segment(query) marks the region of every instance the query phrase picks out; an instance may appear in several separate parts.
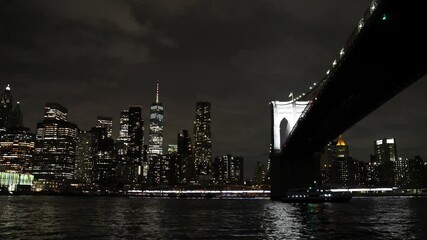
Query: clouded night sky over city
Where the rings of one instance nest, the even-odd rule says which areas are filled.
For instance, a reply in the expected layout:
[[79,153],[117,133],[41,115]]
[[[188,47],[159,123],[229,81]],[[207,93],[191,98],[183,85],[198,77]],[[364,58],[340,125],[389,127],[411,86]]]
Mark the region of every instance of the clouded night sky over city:
[[[165,144],[176,144],[177,133],[184,128],[192,132],[196,101],[210,101],[212,105],[212,120],[213,156],[230,153],[244,157],[247,173],[252,175],[255,161],[267,162],[270,142],[270,115],[269,100],[287,100],[291,91],[298,95],[307,90],[310,85],[321,80],[371,2],[367,0],[299,1],[267,0],[235,1],[223,0],[209,1],[195,0],[143,1],[81,0],[53,1],[0,1],[0,89],[10,83],[14,101],[20,101],[25,125],[35,131],[36,123],[42,120],[45,102],[57,102],[68,108],[70,121],[76,123],[80,129],[88,129],[96,124],[96,116],[112,116],[114,123],[114,135],[117,136],[120,111],[131,105],[142,105],[147,132],[149,106],[155,99],[155,82],[160,81],[160,100],[165,108]],[[426,159],[427,113],[425,109],[427,82],[424,77],[344,133],[343,137],[350,146],[350,155],[360,160],[368,161],[376,139],[396,137],[398,156],[410,158],[417,154]]]

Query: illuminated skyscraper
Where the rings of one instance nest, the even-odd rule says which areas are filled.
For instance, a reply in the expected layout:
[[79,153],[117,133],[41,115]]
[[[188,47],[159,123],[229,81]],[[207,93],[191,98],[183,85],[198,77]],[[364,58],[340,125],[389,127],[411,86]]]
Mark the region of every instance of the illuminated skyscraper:
[[120,121],[119,123],[120,125],[119,135],[117,139],[117,143],[118,153],[119,156],[126,156],[130,139],[129,136],[129,110],[121,110]]
[[76,125],[67,121],[67,117],[68,109],[57,103],[47,103],[45,109],[45,116],[42,122],[37,123],[37,129],[35,145],[35,154],[33,160],[33,168],[32,168],[34,176],[43,187],[45,189],[57,189],[61,187],[65,181],[73,179],[74,173],[75,156],[77,132],[78,130]]
[[349,182],[349,174],[350,176],[349,169],[350,162],[349,155],[349,148],[347,144],[343,140],[342,136],[339,136],[339,138],[334,149],[333,158],[331,169],[331,174],[330,179],[331,183],[336,185],[339,186],[348,186]]
[[161,161],[167,160],[162,158],[163,152],[163,129],[164,113],[164,109],[162,104],[159,100],[159,85],[157,82],[156,89],[156,98],[155,102],[151,105],[150,110],[150,128],[149,133],[148,156],[148,166],[149,170],[148,173],[149,183],[156,185],[161,183]]
[[10,85],[8,84],[4,92],[0,97],[0,131],[2,130],[6,130],[6,129],[9,125],[9,123],[12,111],[12,97],[11,92]]
[[101,128],[105,128],[107,132],[107,137],[110,138],[112,137],[113,125],[113,121],[111,117],[99,116],[98,115],[97,120],[96,127]]
[[150,120],[149,143],[149,154],[152,155],[162,155],[163,153],[163,129],[164,113],[164,109],[162,103],[159,102],[159,85],[157,82],[156,94],[156,98],[155,102],[151,105],[150,110]]
[[372,164],[371,162],[372,168],[372,175],[377,176],[377,180],[376,184],[384,186],[392,186],[396,184],[395,171],[395,165],[397,158],[397,153],[396,142],[394,138],[390,138],[386,139],[379,139],[374,142],[374,156]]
[[374,144],[375,152],[375,162],[380,163],[391,161],[393,162],[396,161],[396,145],[395,140],[394,138],[391,138],[387,139],[380,139],[375,141],[375,146]]
[[194,123],[194,159],[195,169],[196,175],[205,175],[210,174],[210,170],[212,162],[212,149],[211,126],[211,102],[196,102],[196,115]]

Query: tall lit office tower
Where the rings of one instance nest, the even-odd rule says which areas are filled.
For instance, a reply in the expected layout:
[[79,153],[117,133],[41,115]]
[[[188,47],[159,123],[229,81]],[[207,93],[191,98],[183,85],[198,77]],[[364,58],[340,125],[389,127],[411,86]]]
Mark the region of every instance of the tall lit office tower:
[[120,116],[120,123],[119,121],[120,126],[119,135],[117,139],[117,143],[118,155],[121,156],[127,155],[127,151],[130,139],[129,136],[129,110],[122,110]]
[[148,152],[148,180],[151,184],[156,185],[161,183],[161,163],[162,159],[161,156],[163,153],[163,129],[164,113],[164,109],[162,104],[159,100],[159,83],[157,83],[156,88],[156,98],[154,103],[150,107],[150,122]]
[[394,138],[390,138],[386,139],[382,139],[376,140],[374,145],[375,151],[375,162],[380,163],[384,163],[390,161],[394,162],[397,158],[396,157],[397,153],[396,152],[396,143]]
[[210,174],[210,170],[212,161],[212,150],[211,125],[211,102],[196,102],[196,117],[194,123],[194,157],[195,171],[197,175],[205,175]]
[[396,184],[395,171],[395,164],[397,157],[396,142],[394,138],[389,138],[385,139],[379,139],[374,142],[374,157],[372,165],[373,166],[372,170],[373,174],[371,175],[377,175],[378,177],[379,184],[385,186],[392,186]]
[[113,125],[113,121],[111,117],[99,116],[98,115],[97,120],[96,127],[99,128],[105,128],[107,132],[107,137],[110,138],[112,137]]
[[37,123],[37,128],[35,146],[35,154],[33,160],[33,165],[32,169],[34,176],[38,180],[38,184],[42,185],[46,189],[57,189],[61,187],[65,181],[73,179],[74,175],[74,171],[76,144],[77,133],[78,129],[76,125],[67,121],[67,117],[68,109],[57,103],[47,103],[45,109],[45,116],[42,122]]
[[0,131],[2,130],[6,130],[6,129],[9,124],[10,117],[12,112],[12,97],[11,92],[10,85],[8,84],[4,92],[0,97]]
[[163,127],[164,113],[164,109],[162,103],[159,102],[159,83],[157,83],[156,94],[156,98],[155,102],[151,105],[150,110],[150,120],[149,143],[149,154],[152,155],[162,155],[163,153]]
[[334,159],[332,163],[332,169],[330,179],[332,184],[336,184],[342,186],[347,186],[349,183],[349,174],[350,176],[349,169],[349,147],[344,141],[341,135],[340,135],[335,148],[335,154]]

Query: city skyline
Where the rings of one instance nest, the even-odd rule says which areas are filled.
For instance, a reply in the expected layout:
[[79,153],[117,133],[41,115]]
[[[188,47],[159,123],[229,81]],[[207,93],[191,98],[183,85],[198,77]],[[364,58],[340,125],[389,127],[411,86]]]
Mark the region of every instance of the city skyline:
[[[165,107],[165,144],[174,143],[177,133],[182,129],[192,129],[194,105],[197,101],[212,101],[213,156],[231,153],[244,156],[249,166],[254,166],[257,161],[267,161],[270,141],[270,121],[268,100],[286,100],[289,92],[301,93],[307,90],[311,83],[320,80],[363,13],[369,6],[370,1],[362,1],[355,3],[312,3],[318,7],[315,11],[293,2],[279,3],[271,1],[243,4],[215,2],[230,12],[215,12],[215,7],[204,3],[189,2],[185,7],[164,2],[139,5],[133,2],[98,2],[103,13],[92,10],[79,12],[83,4],[78,2],[67,9],[54,3],[43,4],[39,7],[57,10],[55,13],[11,3],[8,15],[0,9],[1,13],[13,22],[13,14],[19,12],[24,20],[19,23],[7,22],[7,25],[22,28],[1,28],[4,32],[15,31],[2,40],[1,50],[6,53],[1,59],[0,88],[10,82],[15,101],[20,100],[26,126],[34,132],[36,123],[42,120],[42,110],[45,102],[59,102],[69,109],[71,122],[75,123],[83,130],[95,125],[96,116],[112,116],[114,123],[113,135],[117,136],[120,110],[131,104],[142,105],[144,121],[149,123],[148,114],[156,81],[160,81],[162,85],[162,102]],[[427,88],[425,77],[420,80],[343,134],[351,147],[352,156],[366,162],[374,149],[373,140],[393,137],[397,139],[399,156],[409,157],[418,154],[425,158],[427,151],[421,139],[427,131],[423,124],[427,118],[420,103],[424,101],[423,91]],[[27,26],[30,17],[35,18],[35,28]],[[203,9],[207,15],[206,19],[195,11]],[[166,13],[174,13],[166,20],[160,18]],[[93,45],[98,42],[104,44],[100,50]],[[240,12],[237,17],[232,14],[237,8]],[[68,41],[67,36],[75,40],[78,44]],[[142,7],[148,7],[152,12],[143,11]],[[64,27],[61,31],[55,30],[55,26]],[[184,21],[186,25],[180,25],[176,20]],[[47,20],[58,20],[54,25]],[[103,26],[100,20],[107,20]],[[297,16],[310,16],[303,19]],[[37,51],[43,48],[46,53]]]

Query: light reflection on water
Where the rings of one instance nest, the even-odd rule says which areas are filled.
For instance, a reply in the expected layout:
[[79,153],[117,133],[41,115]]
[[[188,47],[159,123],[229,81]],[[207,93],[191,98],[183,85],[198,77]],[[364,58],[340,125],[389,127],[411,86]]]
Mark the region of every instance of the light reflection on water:
[[355,198],[348,203],[334,204],[290,204],[265,200],[214,200],[192,199],[154,199],[132,198],[84,197],[23,196],[0,196],[0,239],[199,239],[357,239],[427,239],[427,198],[401,198],[397,197]]

